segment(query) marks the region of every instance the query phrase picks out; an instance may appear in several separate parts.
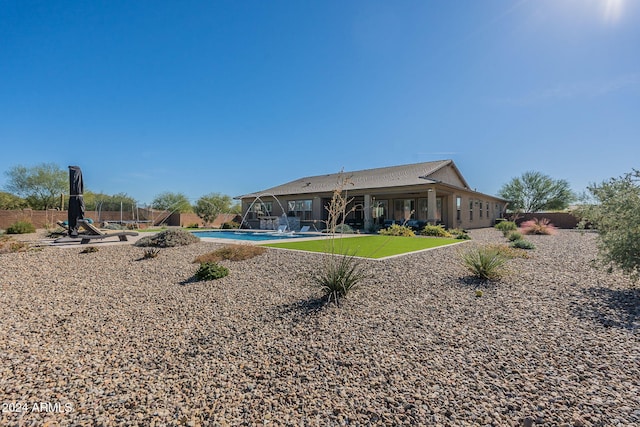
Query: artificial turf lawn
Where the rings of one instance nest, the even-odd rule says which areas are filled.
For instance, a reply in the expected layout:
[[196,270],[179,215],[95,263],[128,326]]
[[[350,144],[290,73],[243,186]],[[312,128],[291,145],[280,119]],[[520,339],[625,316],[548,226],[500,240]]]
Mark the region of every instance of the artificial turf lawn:
[[460,243],[461,240],[446,238],[416,237],[404,237],[392,236],[372,235],[355,237],[288,242],[265,244],[263,246],[315,252],[323,252],[328,253],[332,252],[331,247],[333,240],[334,253],[354,255],[359,257],[374,258],[380,258],[422,250],[455,243]]

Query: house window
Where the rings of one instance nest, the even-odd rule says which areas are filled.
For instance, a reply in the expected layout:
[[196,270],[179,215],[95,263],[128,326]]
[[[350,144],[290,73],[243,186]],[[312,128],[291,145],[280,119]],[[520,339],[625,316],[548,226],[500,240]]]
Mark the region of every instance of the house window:
[[456,219],[457,221],[461,221],[461,209],[462,199],[460,196],[456,196]]
[[479,203],[479,218],[482,218],[483,216],[483,203],[481,200]]
[[469,202],[469,220],[472,221],[473,221],[473,199],[470,199]]
[[419,198],[418,201],[418,212],[417,219],[420,220],[425,220],[429,219],[428,216],[428,200],[425,198]]
[[257,219],[263,216],[271,216],[273,206],[273,202],[269,201],[265,202],[257,201],[248,206],[248,211],[247,219]]
[[405,221],[410,219],[414,219],[415,207],[415,199],[396,199],[394,202],[394,220]]
[[297,200],[295,201],[288,201],[289,216],[294,216],[302,220],[312,220],[312,200]]

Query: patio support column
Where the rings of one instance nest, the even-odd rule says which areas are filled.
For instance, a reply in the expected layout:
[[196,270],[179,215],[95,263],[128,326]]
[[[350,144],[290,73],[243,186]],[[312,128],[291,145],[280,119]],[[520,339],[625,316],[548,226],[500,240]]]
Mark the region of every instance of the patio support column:
[[365,193],[364,198],[364,204],[363,208],[364,212],[364,230],[367,231],[371,229],[373,225],[372,216],[372,212],[371,195]]
[[437,205],[436,198],[436,189],[433,187],[429,187],[427,195],[428,195],[427,200],[427,221],[432,224],[436,224]]

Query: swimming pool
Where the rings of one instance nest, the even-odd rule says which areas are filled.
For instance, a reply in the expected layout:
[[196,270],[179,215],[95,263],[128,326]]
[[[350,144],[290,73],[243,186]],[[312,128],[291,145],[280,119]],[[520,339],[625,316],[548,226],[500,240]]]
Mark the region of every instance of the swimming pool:
[[193,234],[201,238],[214,238],[234,240],[253,241],[262,241],[310,237],[317,237],[317,234],[293,233],[268,232],[242,231],[235,230],[233,231],[192,231]]

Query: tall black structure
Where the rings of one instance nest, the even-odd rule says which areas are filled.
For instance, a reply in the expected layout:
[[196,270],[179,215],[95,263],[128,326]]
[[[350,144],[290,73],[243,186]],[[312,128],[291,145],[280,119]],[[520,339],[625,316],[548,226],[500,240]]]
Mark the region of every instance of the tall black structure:
[[85,207],[83,196],[83,182],[81,169],[77,166],[69,166],[69,173],[70,195],[68,213],[68,222],[69,236],[74,237],[78,237],[78,219],[84,219]]

